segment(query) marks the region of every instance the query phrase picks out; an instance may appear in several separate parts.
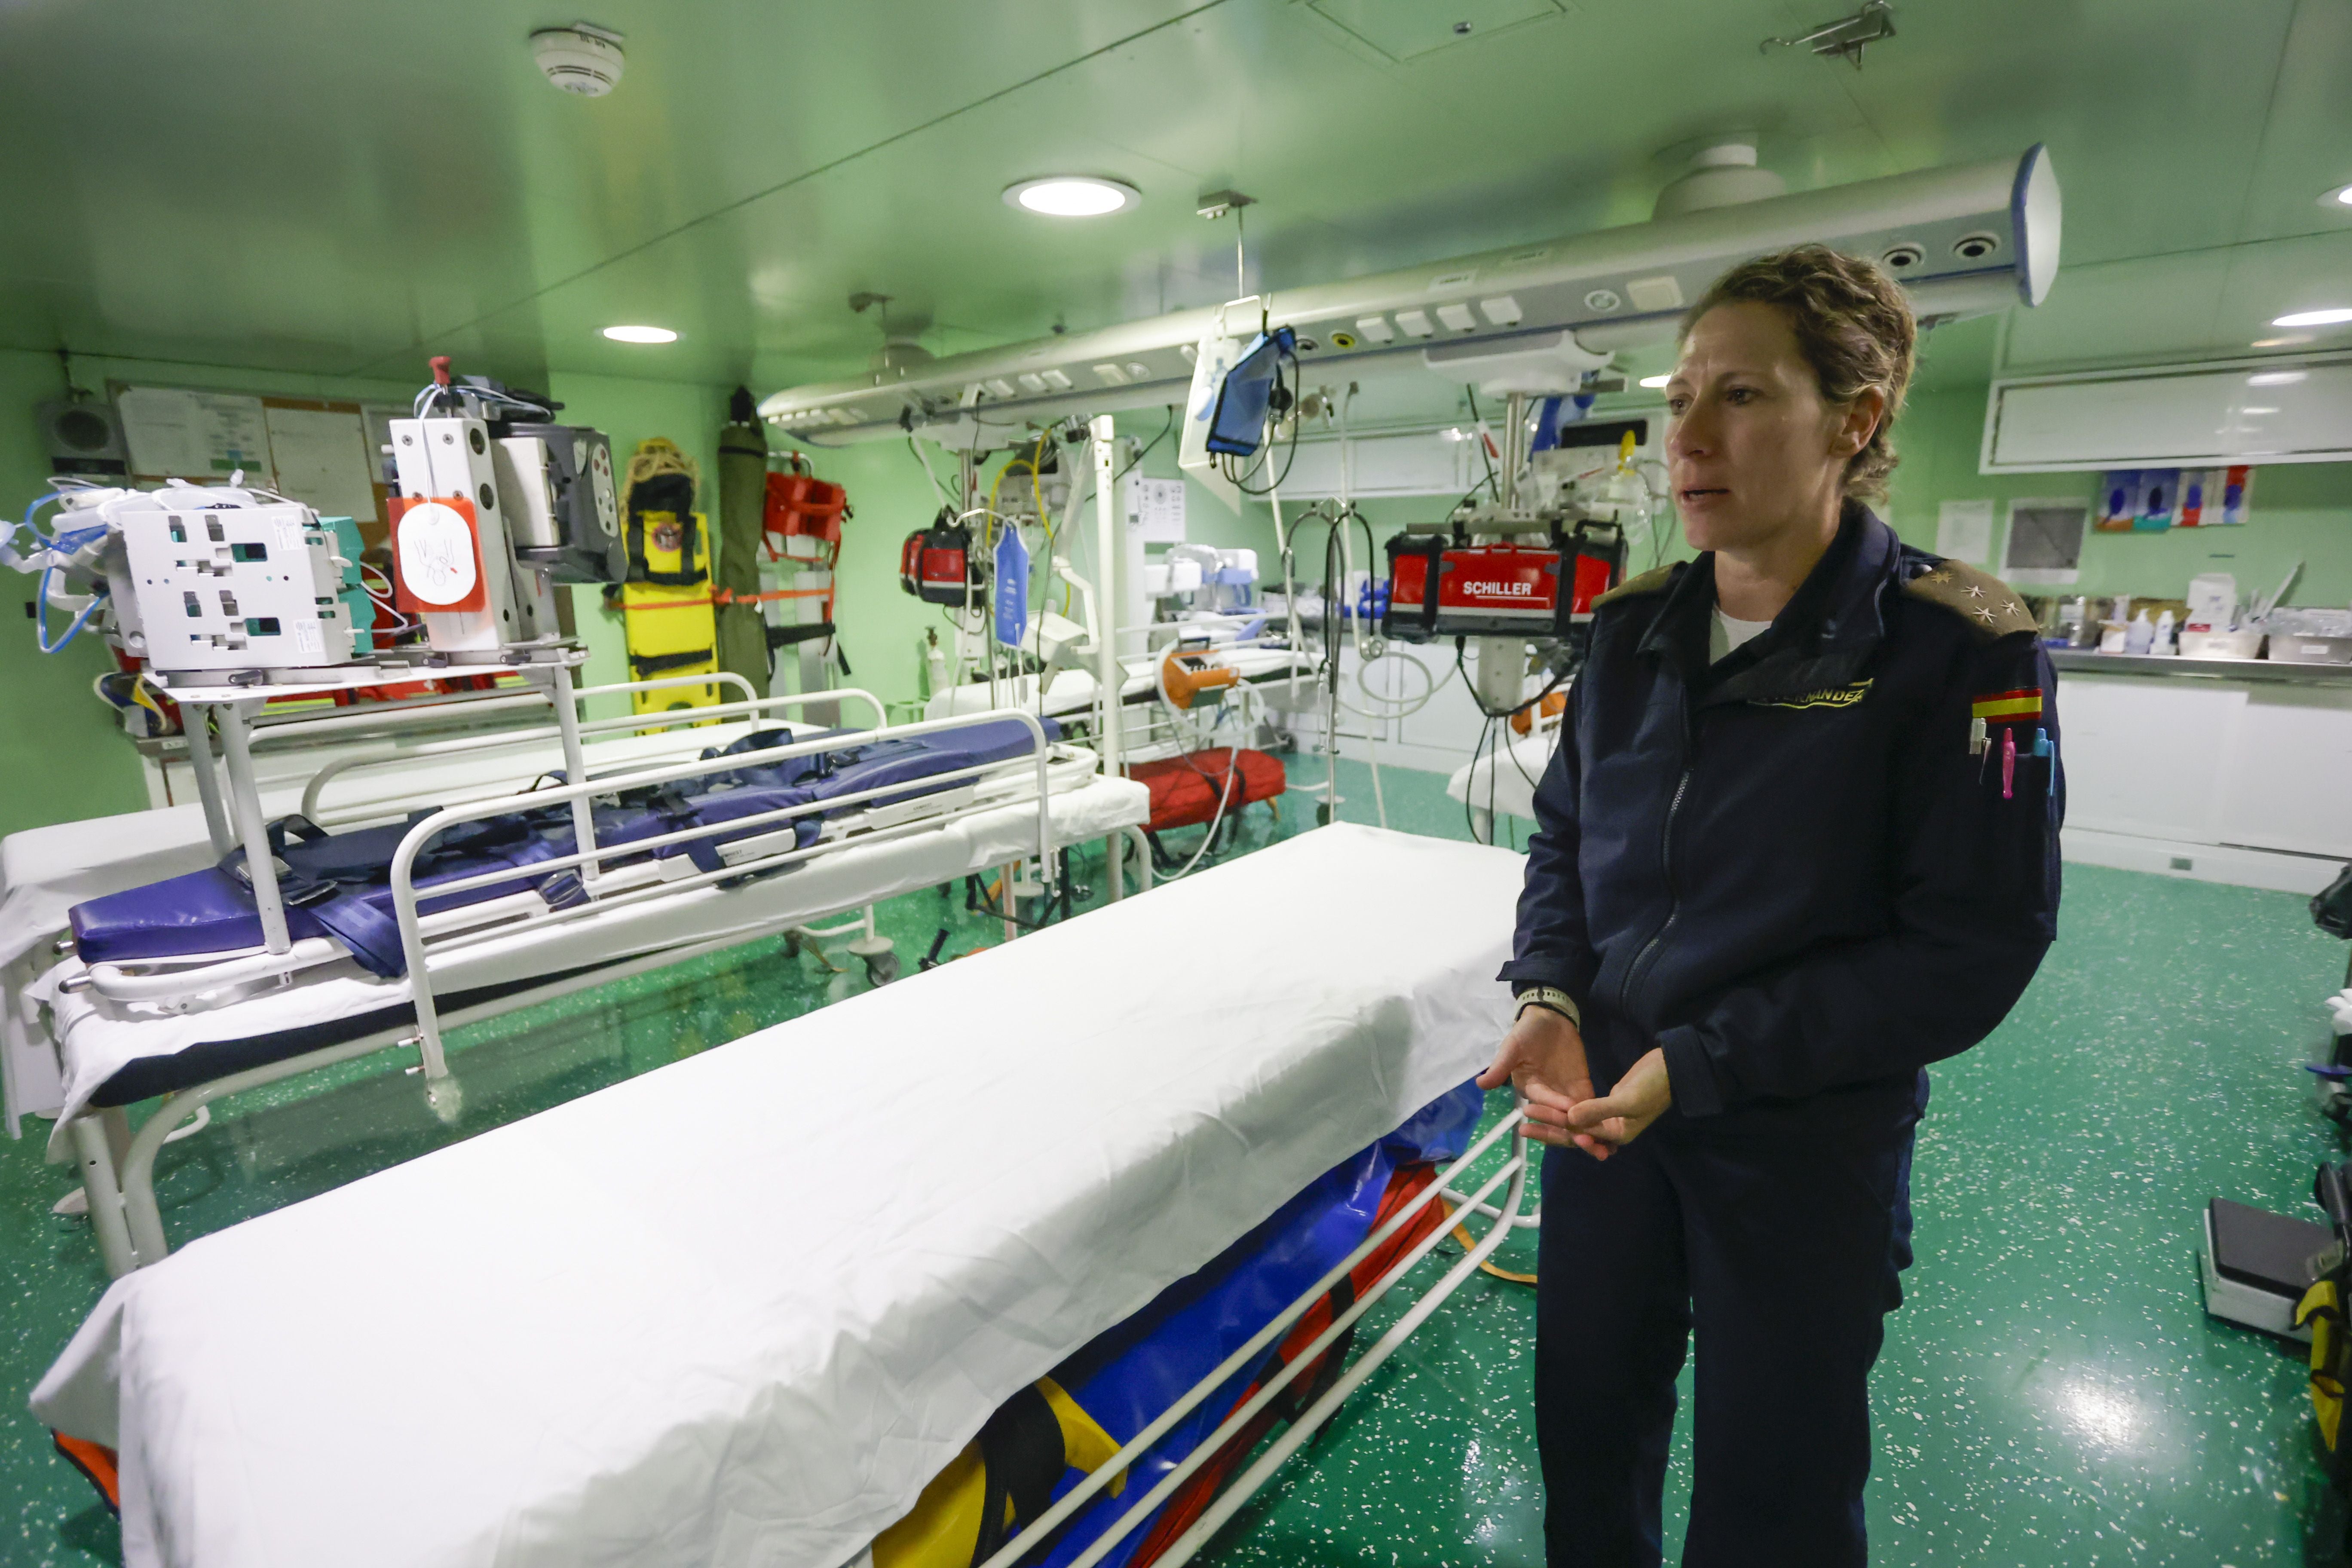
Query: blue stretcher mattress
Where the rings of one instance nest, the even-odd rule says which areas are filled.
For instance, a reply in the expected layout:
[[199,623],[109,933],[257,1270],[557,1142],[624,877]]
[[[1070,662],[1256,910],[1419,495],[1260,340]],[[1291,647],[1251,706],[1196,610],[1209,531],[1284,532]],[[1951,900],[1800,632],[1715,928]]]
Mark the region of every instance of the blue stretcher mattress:
[[[1392,1176],[1406,1165],[1454,1160],[1472,1142],[1486,1100],[1473,1083],[1440,1097],[1392,1133],[1334,1168],[1198,1273],[1168,1288],[1144,1310],[1079,1351],[1053,1373],[1076,1404],[1123,1446],[1370,1235]],[[1054,1543],[1034,1558],[1040,1568],[1061,1568],[1083,1553],[1111,1522],[1201,1444],[1278,1363],[1271,1348],[1177,1425],[1133,1465],[1123,1498],[1101,1497],[1073,1518]],[[1128,1536],[1103,1561],[1104,1568],[1126,1568],[1181,1493],[1149,1522]],[[1056,1499],[1085,1479],[1073,1468],[1052,1489]]]
[[[593,810],[599,846],[623,846],[697,826],[709,826],[906,783],[908,789],[841,809],[895,805],[963,782],[938,775],[1034,755],[1032,732],[1018,720],[1003,720],[911,738],[877,737],[821,752],[761,762],[760,754],[793,742],[784,730],[759,731],[706,757],[742,756],[744,766],[670,785],[622,790]],[[270,825],[290,937],[334,936],[371,972],[389,978],[405,973],[390,888],[390,860],[420,813],[406,821],[329,835],[297,816]],[[78,953],[85,963],[153,961],[257,947],[264,939],[240,847],[214,868],[78,904],[68,913]],[[557,805],[457,825],[435,838],[415,863],[420,911],[427,914],[531,889],[561,908],[584,897],[572,869],[534,874],[532,867],[575,852],[571,807]],[[650,850],[653,858],[686,856],[704,873],[723,869],[720,847],[738,838],[779,831],[785,824],[769,821]],[[506,869],[516,877],[437,898],[428,896],[433,886]],[[814,843],[828,810],[789,819],[800,848]],[[1045,720],[1047,739],[1058,739],[1058,727]]]

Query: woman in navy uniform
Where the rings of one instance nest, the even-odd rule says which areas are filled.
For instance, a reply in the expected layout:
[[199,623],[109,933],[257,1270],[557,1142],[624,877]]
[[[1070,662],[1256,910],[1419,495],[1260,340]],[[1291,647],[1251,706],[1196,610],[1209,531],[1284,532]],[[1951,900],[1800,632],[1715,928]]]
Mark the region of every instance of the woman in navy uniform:
[[1867,507],[1896,460],[1888,437],[1913,367],[1916,328],[1902,291],[1869,263],[1809,246],[1739,266],[1686,316],[1667,396],[1670,485],[1696,559],[1633,579],[1599,601],[1564,739],[1541,783],[1508,981],[1521,1004],[1483,1084],[1515,1083],[1546,1153],[1536,1392],[1551,1568],[1656,1564],[1675,1380],[1696,1330],[1696,1476],[1683,1563],[1828,1568],[1866,1561],[1862,1499],[1873,1447],[1866,1384],[1910,1254],[1909,1166],[1930,1063],[1976,1045],[2013,1006],[2054,935],[2063,794],[2053,677],[2031,616],[1997,579],[1905,545]]

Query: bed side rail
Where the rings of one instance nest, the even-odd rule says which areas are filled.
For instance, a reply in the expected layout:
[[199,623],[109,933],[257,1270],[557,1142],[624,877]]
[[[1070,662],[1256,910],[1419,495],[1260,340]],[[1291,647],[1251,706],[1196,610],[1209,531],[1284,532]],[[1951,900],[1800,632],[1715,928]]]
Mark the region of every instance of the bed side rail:
[[[599,873],[604,862],[724,834],[734,837],[824,812],[992,773],[1013,764],[1005,761],[980,763],[835,796],[606,847],[597,846],[592,833],[573,853],[531,863],[528,873],[535,879],[568,869],[578,874],[587,899],[520,921],[439,938],[428,952],[415,878],[415,860],[430,842],[450,827],[507,813],[581,802],[624,788],[656,786],[840,749],[835,737],[778,746],[750,757],[737,755],[630,771],[625,775],[516,794],[441,808],[409,829],[394,853],[390,869],[394,911],[416,1013],[418,1047],[428,1079],[447,1077],[431,982],[431,955],[508,936],[519,930],[551,925],[805,861],[843,847],[838,842],[773,851],[736,863],[604,897],[598,896]],[[914,738],[1012,720],[1030,731],[1037,806],[1036,849],[1049,884],[1054,874],[1050,768],[1053,749],[1037,718],[1020,710],[1003,710],[906,724],[874,731],[893,739]],[[858,835],[861,846],[933,830],[1000,804],[975,800],[940,814]],[[516,880],[517,869],[504,868],[432,885],[430,896],[436,898]],[[809,696],[833,701],[845,694],[836,691]]]
[[[551,725],[423,742],[406,747],[359,753],[331,760],[312,774],[305,786],[299,814],[321,826],[343,826],[384,816],[383,810],[356,807],[324,816],[323,795],[328,784],[355,770],[428,757],[482,753],[540,745],[561,739],[561,726]],[[854,698],[871,710],[877,728],[885,726],[887,714],[879,700],[861,688],[759,698],[744,678],[721,671],[746,694],[741,701],[605,720],[579,721],[578,733],[583,738],[616,733],[698,726],[715,720],[774,718],[781,710]],[[712,683],[713,676],[667,678],[576,689],[574,700]],[[528,700],[548,703],[552,694],[535,690]]]

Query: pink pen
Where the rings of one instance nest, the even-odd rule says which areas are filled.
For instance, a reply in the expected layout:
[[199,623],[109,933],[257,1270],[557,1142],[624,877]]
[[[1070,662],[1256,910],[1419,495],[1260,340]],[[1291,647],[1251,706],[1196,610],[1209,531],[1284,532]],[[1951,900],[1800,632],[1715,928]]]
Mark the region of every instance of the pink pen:
[[2014,727],[2004,727],[2002,750],[2003,763],[2002,785],[2002,796],[2005,800],[2013,798],[2013,783],[2017,753]]

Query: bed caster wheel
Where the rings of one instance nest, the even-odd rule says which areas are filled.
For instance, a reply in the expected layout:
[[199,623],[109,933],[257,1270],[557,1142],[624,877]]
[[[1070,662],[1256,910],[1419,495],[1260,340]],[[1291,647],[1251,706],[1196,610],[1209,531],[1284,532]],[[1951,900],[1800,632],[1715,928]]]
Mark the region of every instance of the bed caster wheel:
[[899,977],[900,970],[892,942],[877,933],[849,942],[847,951],[864,962],[869,982],[877,987],[887,984]]
[[1316,822],[1318,826],[1330,825],[1336,818],[1335,809],[1328,802],[1317,804],[1316,812]]

